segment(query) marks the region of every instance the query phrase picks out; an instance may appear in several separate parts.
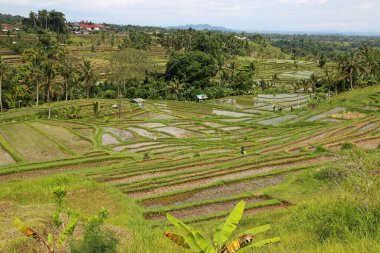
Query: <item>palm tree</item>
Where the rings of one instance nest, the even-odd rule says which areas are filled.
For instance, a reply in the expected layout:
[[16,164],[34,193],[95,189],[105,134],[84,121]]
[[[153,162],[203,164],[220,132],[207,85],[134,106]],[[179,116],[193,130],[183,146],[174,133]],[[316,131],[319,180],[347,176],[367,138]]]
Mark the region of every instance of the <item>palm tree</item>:
[[354,53],[350,53],[341,58],[338,64],[339,67],[343,76],[343,77],[347,77],[349,78],[350,86],[350,90],[353,90],[354,82],[354,78],[356,75],[361,73],[365,71],[363,63],[359,58],[358,54]]
[[79,66],[80,68],[80,76],[79,80],[84,83],[85,86],[87,91],[87,98],[91,97],[90,96],[90,92],[91,88],[95,82],[96,82],[97,78],[96,74],[92,66],[90,61],[86,60]]
[[313,73],[312,75],[311,73],[310,80],[309,78],[312,87],[312,91],[315,92],[316,88],[316,84],[317,85],[319,81],[317,76]]
[[29,68],[32,74],[31,73],[32,80],[33,78],[36,82],[36,107],[38,107],[39,103],[39,91],[41,87],[41,83],[40,83],[42,76],[42,65],[43,61],[47,58],[45,54],[40,50],[38,50],[26,49],[23,54],[23,60],[26,61],[30,63]]
[[296,81],[293,85],[295,93],[296,91],[297,93],[297,109],[299,109],[299,99],[300,87],[302,84],[302,82],[300,81]]
[[325,73],[322,80],[325,87],[327,86],[328,90],[328,96],[330,99],[331,95],[331,90],[333,86],[335,90],[335,95],[337,95],[338,91],[338,82],[337,73],[332,69],[325,68]]
[[309,81],[305,79],[303,79],[300,81],[300,85],[302,86],[304,93],[308,91],[309,89]]
[[52,81],[54,78],[56,74],[56,68],[54,64],[50,61],[45,61],[43,64],[43,69],[42,67],[44,78],[45,76],[47,91],[47,101],[49,105],[48,116],[49,120],[51,116],[51,106],[50,102],[51,98],[51,91],[52,93],[51,85]]
[[2,94],[2,81],[5,74],[6,74],[8,70],[8,66],[2,59],[0,55],[0,113],[4,112],[3,111]]
[[64,80],[65,92],[65,100],[68,101],[68,98],[69,82],[74,72],[74,68],[73,64],[69,61],[65,60],[63,60],[59,70],[60,75],[62,76]]
[[33,22],[33,27],[35,30],[36,26],[36,13],[31,11],[29,14],[29,20],[30,18]]
[[177,79],[171,82],[170,83],[167,87],[167,88],[170,92],[174,93],[177,99],[178,99],[178,94],[179,96],[180,91],[183,91],[184,87],[183,83],[182,85]]

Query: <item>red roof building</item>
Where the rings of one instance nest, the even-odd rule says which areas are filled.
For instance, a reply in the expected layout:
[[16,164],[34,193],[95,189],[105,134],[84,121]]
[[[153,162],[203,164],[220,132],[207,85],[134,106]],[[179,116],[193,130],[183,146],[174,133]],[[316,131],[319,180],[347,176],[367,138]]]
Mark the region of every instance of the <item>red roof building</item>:
[[100,24],[92,24],[84,23],[80,23],[79,25],[80,29],[85,29],[89,31],[93,31],[106,30],[111,29],[111,27],[102,25]]

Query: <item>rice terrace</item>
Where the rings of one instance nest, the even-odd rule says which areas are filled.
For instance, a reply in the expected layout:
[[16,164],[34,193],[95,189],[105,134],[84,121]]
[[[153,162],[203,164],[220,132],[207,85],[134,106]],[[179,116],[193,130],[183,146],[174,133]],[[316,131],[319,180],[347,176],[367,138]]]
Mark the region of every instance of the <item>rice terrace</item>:
[[62,12],[41,10],[24,17],[1,14],[0,57],[0,252],[222,252],[380,252],[380,40],[378,36],[350,35],[296,35],[277,33],[260,34],[232,31],[220,31],[220,27],[206,30],[178,27],[127,26],[86,22],[68,22]]

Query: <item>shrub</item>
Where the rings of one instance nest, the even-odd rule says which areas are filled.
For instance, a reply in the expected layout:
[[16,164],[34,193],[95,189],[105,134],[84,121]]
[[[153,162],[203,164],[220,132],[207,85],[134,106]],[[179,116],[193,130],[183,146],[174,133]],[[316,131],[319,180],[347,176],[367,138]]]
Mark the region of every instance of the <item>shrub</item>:
[[341,150],[350,150],[356,148],[356,145],[352,143],[348,142],[344,143],[341,147]]
[[150,159],[150,155],[147,151],[145,154],[144,152],[143,160],[147,160]]
[[314,233],[318,241],[322,242],[330,239],[346,240],[352,236],[360,237],[365,236],[376,237],[380,226],[380,216],[377,208],[373,208],[368,211],[364,212],[354,203],[348,200],[342,200],[324,201],[321,205],[321,202],[308,204],[298,207],[298,209],[292,217],[290,221],[290,226],[303,230],[308,233]]
[[320,180],[333,181],[339,181],[344,180],[347,176],[347,172],[345,169],[337,167],[327,167],[323,168],[315,174],[315,178]]
[[315,150],[316,153],[322,153],[329,152],[329,150],[322,146],[318,146]]
[[87,224],[85,228],[83,239],[79,241],[71,243],[71,253],[96,253],[100,252],[105,253],[110,253],[117,252],[118,240],[115,233],[109,230],[103,229],[102,226],[105,220],[108,216],[109,211],[105,209],[101,209],[97,215],[89,219]]

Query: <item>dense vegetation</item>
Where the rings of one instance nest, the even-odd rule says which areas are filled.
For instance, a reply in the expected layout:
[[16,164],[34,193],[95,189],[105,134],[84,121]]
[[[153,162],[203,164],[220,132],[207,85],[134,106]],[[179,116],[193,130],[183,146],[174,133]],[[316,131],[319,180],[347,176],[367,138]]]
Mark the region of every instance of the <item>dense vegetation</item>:
[[[302,68],[302,60],[317,61],[320,70],[305,78],[288,81],[283,80],[283,88],[306,91],[310,89],[326,93],[332,91],[339,92],[376,83],[380,77],[380,52],[377,38],[348,37],[336,36],[303,36],[242,34],[226,33],[209,31],[152,29],[152,30],[124,27],[122,32],[100,31],[88,36],[92,52],[108,50],[111,54],[108,63],[111,67],[100,70],[87,58],[74,58],[76,35],[70,35],[63,12],[41,10],[22,20],[22,32],[0,37],[1,46],[13,50],[22,56],[19,65],[9,64],[2,56],[1,63],[1,107],[9,109],[19,106],[30,106],[55,100],[68,100],[86,97],[113,98],[117,96],[128,97],[183,99],[190,100],[196,95],[204,93],[211,97],[217,98],[237,94],[249,94],[276,90],[276,83],[282,80],[277,72],[265,77],[259,76],[262,70],[260,59],[271,59],[273,50],[270,45],[280,48],[282,53],[276,56],[293,61],[289,68],[295,70]],[[148,51],[159,46],[166,51],[166,71],[151,59]],[[183,61],[188,62],[179,68],[174,66],[182,65]],[[82,40],[79,45],[85,46]],[[249,60],[242,62],[240,58]]]

